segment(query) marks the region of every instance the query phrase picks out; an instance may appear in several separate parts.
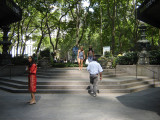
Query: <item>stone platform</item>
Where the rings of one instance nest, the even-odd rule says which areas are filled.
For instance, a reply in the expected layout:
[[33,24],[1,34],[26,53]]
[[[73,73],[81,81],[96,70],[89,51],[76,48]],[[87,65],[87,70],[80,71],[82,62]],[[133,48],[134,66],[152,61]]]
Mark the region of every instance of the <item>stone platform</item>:
[[[37,76],[37,93],[73,93],[77,94],[82,93],[87,93],[86,89],[89,84],[89,74],[86,70],[86,68],[83,69],[85,70],[80,71],[76,68],[51,68],[46,70],[42,69],[38,69]],[[116,75],[114,69],[104,69],[103,74],[103,78],[102,82],[99,82],[99,86],[100,92],[101,94],[110,93],[129,93],[144,90],[155,86],[153,84],[153,79],[143,76],[138,76],[136,80],[136,76],[131,76],[124,72],[120,71],[116,71]],[[25,75],[17,76],[12,76],[12,78],[8,77],[1,77],[0,80],[0,88],[7,91],[15,93],[26,93],[28,92],[27,85],[28,85],[27,74],[23,74]],[[160,84],[157,80],[156,85]]]
[[139,92],[128,94],[101,94],[96,97],[93,97],[88,94],[36,94],[37,104],[30,105],[26,102],[30,100],[30,94],[24,93],[14,94],[16,93],[11,93],[0,90],[0,120],[160,120],[160,97],[159,92],[160,94],[160,88],[153,88]]

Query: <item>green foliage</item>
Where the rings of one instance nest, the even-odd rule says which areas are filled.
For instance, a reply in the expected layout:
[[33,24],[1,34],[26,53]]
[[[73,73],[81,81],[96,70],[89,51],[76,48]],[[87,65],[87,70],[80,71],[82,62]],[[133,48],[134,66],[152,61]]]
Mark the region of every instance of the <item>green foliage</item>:
[[[136,4],[142,3],[142,0],[137,0],[135,3],[135,0],[101,0],[88,0],[89,6],[84,7],[82,3],[87,0],[77,1],[71,0],[67,1],[61,0],[44,0],[46,1],[39,0],[33,1],[35,0],[14,0],[23,10],[22,16],[23,16],[21,21],[11,25],[11,29],[9,33],[9,41],[12,40],[12,46],[18,46],[22,50],[20,54],[23,55],[24,53],[26,42],[31,39],[35,42],[34,47],[36,48],[35,52],[48,48],[53,51],[56,50],[61,49],[60,54],[65,57],[67,52],[71,50],[76,44],[77,39],[81,39],[79,45],[83,45],[84,49],[88,49],[88,45],[92,45],[95,52],[95,54],[102,54],[101,50],[103,46],[110,46],[112,51],[114,50],[113,55],[127,51],[131,49],[138,49],[135,47],[137,42],[140,38],[140,34],[138,31],[139,21],[135,19],[135,8]],[[151,43],[153,48],[159,48],[159,40],[159,29],[153,27],[149,25],[146,32],[147,38]],[[48,27],[53,35],[50,38]],[[111,56],[108,52],[105,57],[109,57]],[[0,38],[2,38],[2,32],[0,32]],[[60,35],[58,35],[58,30],[60,30]],[[79,21],[77,22],[77,17],[79,17]],[[75,11],[79,8],[79,12]],[[0,51],[2,51],[1,48],[0,46]],[[78,23],[79,25],[77,28]],[[92,11],[89,10],[92,9]]]
[[116,63],[120,65],[132,65],[137,63],[138,61],[138,56],[136,52],[129,52],[127,53],[123,56],[118,56],[116,60]]
[[102,56],[98,58],[98,61],[107,61],[107,58]]
[[[61,68],[66,67],[79,67],[79,65],[78,64],[70,63],[53,63],[52,66],[55,67],[63,67]],[[84,67],[88,66],[84,64],[83,64]]]
[[107,51],[105,53],[105,57],[107,58],[112,57],[112,53]]
[[4,46],[0,45],[0,53],[2,53],[2,47]]
[[160,50],[153,50],[149,52],[150,56],[150,61],[149,61],[151,65],[160,65]]
[[117,57],[113,57],[112,64],[112,68],[115,68],[116,66]]
[[28,59],[23,57],[24,56],[18,56],[16,57],[15,57],[11,59],[12,63],[12,64],[17,65],[27,65],[28,61]]
[[47,48],[42,51],[40,51],[40,55],[42,58],[45,57],[50,57],[50,50],[51,49]]

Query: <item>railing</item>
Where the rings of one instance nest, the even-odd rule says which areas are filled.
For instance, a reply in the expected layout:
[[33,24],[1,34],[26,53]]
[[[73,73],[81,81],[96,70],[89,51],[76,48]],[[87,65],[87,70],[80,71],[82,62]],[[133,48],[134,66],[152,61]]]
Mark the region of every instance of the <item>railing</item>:
[[[155,74],[157,74],[158,76],[157,75],[158,78],[157,78],[159,82],[159,66],[158,67],[158,72],[157,72],[146,67],[142,65],[141,67],[142,67],[148,70],[153,73],[153,83],[155,86],[155,81],[156,77],[155,79]],[[136,63],[136,80],[137,78],[137,74],[138,70],[137,72],[138,68],[138,65]]]
[[116,75],[116,66],[118,65],[115,65],[115,77]]
[[0,68],[0,72],[5,69],[8,68],[9,65],[9,76],[11,81],[12,75],[12,66],[14,66],[14,64],[8,64],[6,65],[5,65]]

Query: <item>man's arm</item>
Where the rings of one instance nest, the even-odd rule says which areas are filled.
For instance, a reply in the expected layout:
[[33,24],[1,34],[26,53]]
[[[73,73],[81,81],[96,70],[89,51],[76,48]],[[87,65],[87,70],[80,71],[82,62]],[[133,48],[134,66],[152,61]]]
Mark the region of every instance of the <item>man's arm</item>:
[[102,72],[98,73],[100,74],[100,80],[102,80]]
[[102,74],[103,70],[100,64],[99,63],[98,69],[100,76],[100,80],[102,80]]

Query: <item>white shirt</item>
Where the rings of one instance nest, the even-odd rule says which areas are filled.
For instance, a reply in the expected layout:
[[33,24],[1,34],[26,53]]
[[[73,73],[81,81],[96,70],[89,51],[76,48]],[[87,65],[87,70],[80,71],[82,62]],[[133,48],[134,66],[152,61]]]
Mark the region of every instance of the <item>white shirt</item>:
[[101,66],[98,62],[94,61],[93,61],[89,63],[87,68],[87,72],[88,70],[90,74],[98,74],[103,71],[103,70]]

